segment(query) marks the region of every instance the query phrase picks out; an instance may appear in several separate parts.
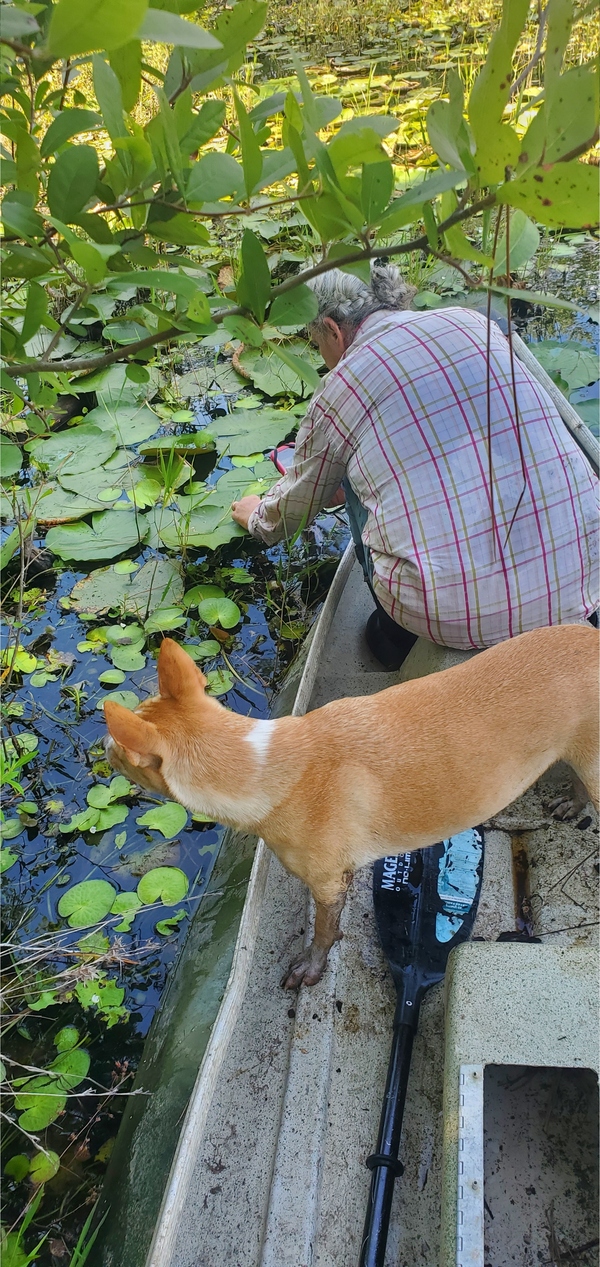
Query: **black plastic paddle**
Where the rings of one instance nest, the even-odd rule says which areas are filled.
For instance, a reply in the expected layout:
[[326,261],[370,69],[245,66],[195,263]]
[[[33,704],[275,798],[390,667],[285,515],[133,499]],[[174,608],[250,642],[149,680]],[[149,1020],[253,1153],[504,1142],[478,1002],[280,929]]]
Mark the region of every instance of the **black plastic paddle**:
[[396,986],[397,998],[392,1045],[376,1150],[366,1161],[372,1178],[360,1256],[360,1267],[383,1267],[395,1179],[404,1172],[398,1154],[414,1034],[417,1028],[421,1002],[426,991],[444,977],[449,951],[470,936],[476,912],[481,884],[483,853],[483,831],[478,827],[424,850],[379,860],[374,866],[373,887],[374,904],[379,936]]

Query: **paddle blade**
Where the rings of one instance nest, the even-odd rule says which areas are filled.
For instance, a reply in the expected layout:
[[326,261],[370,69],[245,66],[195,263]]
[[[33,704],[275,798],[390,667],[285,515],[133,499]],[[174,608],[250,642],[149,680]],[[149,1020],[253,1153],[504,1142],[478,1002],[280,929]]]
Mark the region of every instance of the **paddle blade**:
[[454,947],[469,937],[474,923],[481,885],[484,842],[482,828],[473,828],[426,849],[378,860],[374,866],[373,885],[374,906],[380,940],[397,987],[406,990],[410,977],[413,993],[421,992],[443,978],[449,953]]

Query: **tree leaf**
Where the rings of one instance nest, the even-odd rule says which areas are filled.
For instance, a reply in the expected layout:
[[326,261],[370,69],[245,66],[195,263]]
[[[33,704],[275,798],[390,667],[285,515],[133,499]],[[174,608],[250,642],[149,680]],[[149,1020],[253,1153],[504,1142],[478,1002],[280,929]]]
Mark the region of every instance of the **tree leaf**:
[[494,277],[507,276],[519,269],[534,256],[538,248],[540,240],[540,233],[536,226],[522,210],[516,210],[511,217],[509,238],[510,242],[510,260],[507,266],[506,239],[506,233],[502,234],[497,246],[494,270]]
[[394,172],[390,161],[362,164],[361,203],[366,223],[370,225],[377,222],[387,205],[392,194],[394,186]]
[[115,889],[107,880],[89,880],[78,883],[63,894],[58,904],[58,912],[61,917],[68,918],[69,925],[74,928],[81,928],[90,927],[104,919],[110,910],[116,893]]
[[141,84],[142,49],[140,40],[133,39],[111,51],[109,58],[109,63],[119,82],[121,89],[123,109],[128,112],[132,111],[137,101]]
[[13,475],[19,472],[23,463],[23,458],[21,450],[14,442],[10,440],[4,435],[0,435],[0,479],[4,480],[8,479]]
[[273,343],[269,341],[269,346],[273,354],[282,361],[304,382],[314,390],[321,386],[321,379],[317,371],[309,361],[289,351],[284,345]]
[[64,109],[54,118],[41,142],[40,149],[40,157],[46,158],[55,153],[68,141],[74,136],[84,132],[88,132],[102,126],[102,120],[101,115],[94,111],[77,107]]
[[512,57],[529,10],[529,0],[504,0],[500,25],[493,36],[485,63],[479,72],[471,90],[468,109],[470,122],[476,145],[475,164],[481,186],[504,181],[506,166],[513,168],[517,165],[521,144],[515,131],[502,117],[509,97],[512,80]]
[[[184,872],[178,868],[169,866],[152,869],[145,874],[139,882],[137,888],[137,893],[140,900],[144,905],[152,905],[160,899],[164,905],[174,905],[185,897],[188,891],[188,879]],[[161,808],[167,810],[173,803],[168,803]],[[178,806],[180,810],[184,807]]]
[[271,279],[268,263],[261,244],[255,234],[247,228],[243,235],[241,251],[242,272],[236,287],[237,298],[240,305],[252,312],[259,324],[263,321],[271,290]]
[[281,295],[276,296],[271,305],[269,312],[269,322],[277,326],[307,326],[318,316],[318,301],[313,291],[306,284],[302,284],[297,287]]
[[90,146],[72,146],[61,153],[53,164],[48,182],[48,204],[52,214],[69,224],[76,220],[94,193],[99,175],[96,151]]
[[105,126],[113,143],[120,138],[127,138],[128,134],[124,119],[121,86],[115,73],[101,55],[95,55],[92,59],[94,88]]
[[[187,821],[187,809],[175,802],[169,801],[149,811],[135,820],[138,827],[148,827],[159,831],[165,839],[173,837],[183,829]],[[156,899],[145,899],[140,892],[140,896],[143,901],[149,900],[153,901]],[[185,892],[187,892],[187,879]],[[173,900],[179,900],[178,896]]]
[[110,50],[118,47],[133,37],[147,9],[147,0],[100,0],[60,0],[53,7],[48,36],[47,55],[52,58],[68,58],[98,49]]
[[516,179],[505,184],[497,191],[497,201],[521,208],[540,223],[549,227],[592,228],[598,223],[597,185],[597,169],[590,165],[576,161],[530,170]]
[[227,330],[235,337],[243,341],[247,346],[254,347],[261,347],[264,341],[264,337],[259,327],[252,321],[246,318],[236,315],[228,316],[223,317],[223,327]]
[[149,528],[144,515],[108,510],[93,515],[91,526],[85,522],[64,525],[50,529],[46,537],[46,544],[49,549],[63,559],[93,560],[98,559],[109,559],[123,553],[143,540]]
[[206,155],[192,165],[187,182],[187,197],[190,202],[212,202],[239,192],[244,187],[244,172],[239,163],[229,154],[222,152],[214,152]]
[[250,198],[253,191],[260,180],[263,162],[260,146],[252,125],[244,106],[237,93],[233,93],[238,120],[244,179],[247,197]]
[[135,34],[138,39],[179,46],[184,48],[205,49],[221,49],[222,45],[216,37],[194,23],[188,22],[174,13],[155,8],[149,8]]

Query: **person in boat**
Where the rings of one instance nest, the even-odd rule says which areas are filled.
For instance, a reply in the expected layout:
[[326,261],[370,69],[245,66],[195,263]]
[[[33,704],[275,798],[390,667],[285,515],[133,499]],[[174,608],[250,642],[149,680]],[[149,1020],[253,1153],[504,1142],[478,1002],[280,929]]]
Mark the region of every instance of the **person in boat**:
[[472,309],[407,310],[413,294],[394,265],[375,263],[369,283],[335,269],[311,281],[320,310],[309,332],[330,371],[313,397],[297,434],[293,466],[262,498],[247,496],[232,505],[233,518],[268,546],[288,537],[333,503],[341,484],[357,553],[376,605],[366,627],[367,644],[386,669],[398,668],[419,635],[455,649],[483,648],[544,625],[592,621],[599,604],[597,484],[592,469],[543,388],[519,361],[496,324]]

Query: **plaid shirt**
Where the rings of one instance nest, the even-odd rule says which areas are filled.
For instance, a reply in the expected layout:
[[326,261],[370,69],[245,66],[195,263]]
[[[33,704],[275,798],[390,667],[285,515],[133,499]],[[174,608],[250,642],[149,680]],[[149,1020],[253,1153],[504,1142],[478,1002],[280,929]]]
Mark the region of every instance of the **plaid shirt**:
[[337,367],[329,373],[313,398],[298,433],[294,466],[264,497],[248,523],[251,532],[269,545],[290,534],[329,504],[345,475],[368,514],[362,537],[372,556],[374,589],[381,604],[398,624],[435,642],[457,648],[481,648],[543,625],[584,621],[598,606],[598,504],[594,474],[545,392],[515,356],[515,372],[526,480],[522,501],[523,477],[516,426],[508,342],[493,323],[491,327],[491,418],[494,514],[489,496],[487,425],[486,318],[471,310],[454,308],[429,312],[377,312],[365,320]]

